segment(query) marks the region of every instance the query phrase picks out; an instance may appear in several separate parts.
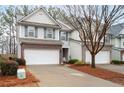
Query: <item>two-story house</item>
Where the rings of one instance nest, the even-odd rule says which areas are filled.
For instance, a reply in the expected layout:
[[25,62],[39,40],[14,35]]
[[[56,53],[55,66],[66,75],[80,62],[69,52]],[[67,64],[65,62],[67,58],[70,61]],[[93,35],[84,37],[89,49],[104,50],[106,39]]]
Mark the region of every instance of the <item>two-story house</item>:
[[[64,59],[66,60],[73,59],[77,59],[82,60],[86,62],[91,62],[91,56],[85,45],[82,44],[77,31],[73,31],[71,27],[61,21],[55,20],[51,17],[45,9],[41,8],[39,8],[30,14],[24,17],[20,17],[20,18],[17,23],[17,29],[18,53],[18,57],[26,59],[27,65],[38,64],[58,64],[62,63]],[[108,38],[106,38],[107,42],[105,46],[96,56],[96,64],[106,64],[110,63],[111,59],[111,48],[110,39]]]
[[27,63],[26,63],[27,65],[36,64],[59,64],[63,61],[62,60],[64,56],[67,61],[68,59],[70,54],[69,45],[69,41],[70,31],[71,31],[70,27],[69,27],[63,23],[59,21],[54,20],[47,12],[44,8],[39,8],[30,14],[22,18],[18,20],[17,25],[18,49],[18,57],[21,58],[25,58]]
[[112,49],[112,58],[113,60],[117,60],[124,61],[124,23],[120,23],[122,24],[113,25],[110,29],[111,35],[111,41],[113,46]]

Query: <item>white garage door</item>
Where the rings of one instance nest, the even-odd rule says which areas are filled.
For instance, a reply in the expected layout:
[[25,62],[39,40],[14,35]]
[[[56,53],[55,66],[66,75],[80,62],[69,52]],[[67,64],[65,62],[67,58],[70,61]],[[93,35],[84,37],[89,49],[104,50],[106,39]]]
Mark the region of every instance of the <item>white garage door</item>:
[[[98,64],[106,64],[110,63],[110,51],[101,51],[96,55],[95,59],[95,63]],[[86,51],[86,62],[87,62],[91,63],[91,56],[89,52],[90,51]]]
[[26,60],[26,64],[28,65],[32,65],[35,64],[33,65],[42,64],[59,64],[59,50],[55,50],[51,49],[47,50],[49,49],[25,49],[24,52],[24,57]]

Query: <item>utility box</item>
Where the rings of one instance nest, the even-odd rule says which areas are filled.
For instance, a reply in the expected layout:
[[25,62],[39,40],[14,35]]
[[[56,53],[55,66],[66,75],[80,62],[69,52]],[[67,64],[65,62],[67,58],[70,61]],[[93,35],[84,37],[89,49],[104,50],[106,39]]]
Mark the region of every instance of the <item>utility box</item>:
[[25,69],[21,68],[22,69],[18,69],[17,72],[17,77],[20,79],[25,79],[26,77],[26,73]]

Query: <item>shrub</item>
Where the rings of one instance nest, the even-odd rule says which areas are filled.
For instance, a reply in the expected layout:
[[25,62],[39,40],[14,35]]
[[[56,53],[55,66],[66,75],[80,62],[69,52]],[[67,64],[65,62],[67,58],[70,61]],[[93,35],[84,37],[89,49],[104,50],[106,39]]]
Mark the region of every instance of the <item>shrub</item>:
[[13,60],[16,61],[17,59],[17,57],[9,57],[9,60]]
[[80,60],[77,59],[71,59],[71,61],[70,59],[68,63],[73,64],[78,61]]
[[17,58],[16,61],[19,65],[25,66],[26,64],[26,63],[25,59],[19,58]]
[[124,64],[124,61],[114,60],[113,59],[111,63],[114,64]]
[[80,66],[85,64],[85,62],[83,61],[78,61],[74,63],[75,65]]
[[1,74],[5,76],[10,75],[16,75],[17,74],[18,64],[17,62],[13,61],[10,61],[6,62],[1,62],[0,66],[1,64]]
[[4,61],[5,63],[5,59],[1,57],[0,58],[0,68],[1,70],[1,65]]

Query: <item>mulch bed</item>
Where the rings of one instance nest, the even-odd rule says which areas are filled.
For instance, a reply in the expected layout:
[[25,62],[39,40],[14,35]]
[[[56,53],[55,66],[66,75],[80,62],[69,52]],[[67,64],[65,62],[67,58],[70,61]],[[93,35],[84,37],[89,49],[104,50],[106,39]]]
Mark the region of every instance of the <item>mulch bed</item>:
[[[28,87],[32,86],[30,87],[35,86],[35,87],[39,85],[37,84],[39,81],[34,75],[27,70],[26,71],[26,78],[22,80],[18,79],[17,76],[4,76],[0,75],[0,87],[8,87],[21,86],[28,86],[26,87],[30,86]],[[24,67],[20,67],[18,68],[22,68]]]
[[115,83],[117,83],[123,85],[124,85],[124,74],[119,73],[107,70],[107,69],[100,68],[98,67],[94,68],[90,68],[92,67],[87,65],[85,66],[81,66],[69,65],[69,67],[75,69],[79,71],[84,72],[97,77],[107,80],[111,81]]

